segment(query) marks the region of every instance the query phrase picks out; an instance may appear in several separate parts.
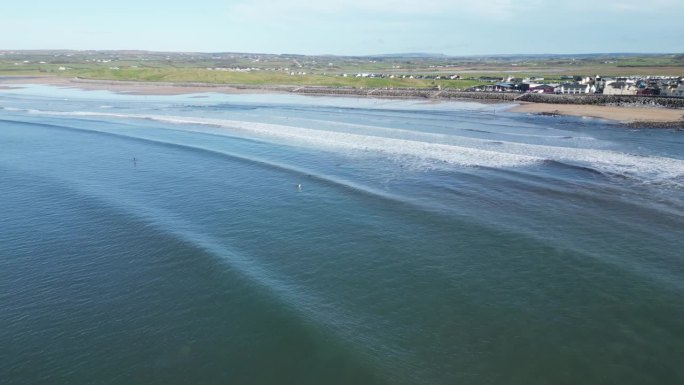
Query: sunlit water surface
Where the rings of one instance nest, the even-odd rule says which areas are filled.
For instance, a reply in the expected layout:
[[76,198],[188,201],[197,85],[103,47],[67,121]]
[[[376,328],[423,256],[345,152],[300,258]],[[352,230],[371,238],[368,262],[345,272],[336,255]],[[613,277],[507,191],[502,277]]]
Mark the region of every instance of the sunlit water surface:
[[506,113],[507,105],[305,97],[289,95],[232,95],[136,96],[34,86],[0,92],[0,384],[684,384],[684,134],[666,130],[631,130],[598,120],[525,116]]

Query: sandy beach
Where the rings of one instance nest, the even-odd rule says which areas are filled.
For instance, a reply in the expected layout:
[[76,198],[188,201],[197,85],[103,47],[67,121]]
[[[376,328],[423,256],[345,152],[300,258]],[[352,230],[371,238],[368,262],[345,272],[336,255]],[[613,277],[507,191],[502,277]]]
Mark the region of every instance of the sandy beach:
[[75,88],[90,91],[105,90],[118,93],[122,93],[144,95],[177,95],[212,92],[229,94],[236,93],[245,93],[274,92],[276,91],[262,90],[257,88],[251,89],[243,89],[229,86],[219,85],[182,85],[166,83],[161,83],[157,84],[151,83],[101,80],[95,81],[87,81],[70,78],[66,78],[53,76],[26,76],[28,77],[0,78],[0,87],[13,88],[12,85],[25,84],[35,84],[50,85],[67,88]]
[[[26,76],[22,77],[0,77],[0,89],[10,89],[22,84],[42,84],[68,88],[76,88],[86,90],[105,90],[118,93],[145,95],[176,95],[213,92],[229,94],[242,93],[255,93],[296,92],[301,87],[285,86],[237,86],[201,84],[151,83],[128,81],[87,80],[50,76]],[[544,114],[589,117],[616,121],[627,124],[644,123],[663,123],[684,122],[684,109],[678,109],[647,107],[634,107],[587,105],[556,104],[517,102],[519,104],[508,111],[518,113]],[[507,101],[496,101],[486,100],[487,103]]]
[[554,114],[570,116],[578,116],[598,118],[617,121],[623,123],[646,122],[674,122],[684,120],[684,110],[678,109],[659,108],[631,107],[606,106],[586,105],[544,104],[546,103],[523,103],[508,110],[512,112],[540,114]]

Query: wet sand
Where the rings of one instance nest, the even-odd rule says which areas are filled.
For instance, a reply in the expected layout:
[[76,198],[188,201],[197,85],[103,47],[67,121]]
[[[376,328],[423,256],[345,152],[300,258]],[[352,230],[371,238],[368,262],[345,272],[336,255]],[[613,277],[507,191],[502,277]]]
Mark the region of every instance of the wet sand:
[[523,103],[510,109],[510,112],[524,113],[543,114],[590,117],[617,121],[623,123],[648,122],[674,122],[684,120],[684,110],[680,109],[637,107],[582,105],[549,104],[541,103]]
[[[303,87],[289,86],[236,86],[188,83],[161,83],[126,81],[88,80],[51,76],[23,76],[21,77],[0,77],[0,89],[10,89],[19,84],[42,84],[68,88],[76,88],[86,90],[105,90],[118,93],[145,95],[174,95],[207,93],[211,92],[228,94],[243,93],[253,93],[296,92]],[[659,108],[585,105],[553,104],[523,102],[509,110],[509,112],[590,117],[616,121],[627,124],[642,123],[661,123],[684,122],[684,109]],[[498,101],[485,100],[489,103]],[[346,95],[353,98],[355,95]]]
[[102,80],[92,81],[68,78],[49,76],[34,76],[32,77],[0,78],[0,87],[10,87],[15,84],[35,84],[50,85],[67,88],[76,88],[89,91],[104,90],[119,93],[146,95],[177,95],[212,92],[229,94],[240,93],[277,92],[265,89],[253,88],[246,89],[221,85],[183,85],[171,83],[151,83],[127,81],[112,81]]

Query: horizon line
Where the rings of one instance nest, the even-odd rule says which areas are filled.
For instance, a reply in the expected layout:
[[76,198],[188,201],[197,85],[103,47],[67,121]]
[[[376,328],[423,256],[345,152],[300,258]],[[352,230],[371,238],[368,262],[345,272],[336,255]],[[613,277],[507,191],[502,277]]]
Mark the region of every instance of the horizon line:
[[10,49],[0,48],[0,53],[13,52],[125,52],[132,52],[170,54],[238,54],[261,55],[286,56],[336,57],[410,57],[414,56],[435,57],[454,58],[477,57],[504,57],[527,56],[574,56],[601,55],[675,55],[684,54],[684,52],[655,52],[641,51],[609,52],[592,52],[554,53],[550,52],[542,53],[498,53],[476,54],[447,54],[436,52],[396,52],[369,54],[334,54],[328,53],[314,54],[310,54],[286,52],[280,53],[258,52],[224,51],[193,51],[171,50],[127,49],[83,49],[61,48],[57,49],[51,48],[29,49]]

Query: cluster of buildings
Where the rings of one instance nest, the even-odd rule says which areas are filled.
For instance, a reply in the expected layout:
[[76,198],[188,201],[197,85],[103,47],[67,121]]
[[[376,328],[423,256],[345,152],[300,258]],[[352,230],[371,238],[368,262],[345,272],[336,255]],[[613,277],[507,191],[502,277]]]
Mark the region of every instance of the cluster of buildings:
[[439,80],[457,80],[462,78],[458,75],[434,75],[412,74],[396,74],[374,73],[360,73],[352,74],[344,73],[339,76],[346,77],[366,78],[401,79],[416,79]]
[[[684,98],[684,77],[650,76],[610,77],[597,76],[593,77],[562,76],[559,82],[545,82],[544,78],[482,77],[476,79],[484,84],[466,89],[467,91],[480,92],[507,92],[557,94],[594,94],[617,95],[632,95],[678,97]],[[430,75],[420,74],[354,73],[345,73],[338,75],[344,77],[396,79],[456,80],[462,79],[460,75],[452,74]]]
[[593,77],[564,77],[565,83],[545,83],[543,78],[534,78],[518,79],[510,77],[506,79],[496,78],[480,78],[481,81],[490,83],[469,88],[468,91],[483,92],[522,92],[553,94],[593,94],[616,95],[631,95],[677,97],[684,98],[684,77],[649,76],[645,77],[638,76],[624,77],[608,77],[597,76]]
[[280,67],[274,68],[245,67],[235,66],[237,67],[207,67],[206,70],[211,71],[234,72],[248,72],[269,71],[289,71],[289,68],[282,68]]

